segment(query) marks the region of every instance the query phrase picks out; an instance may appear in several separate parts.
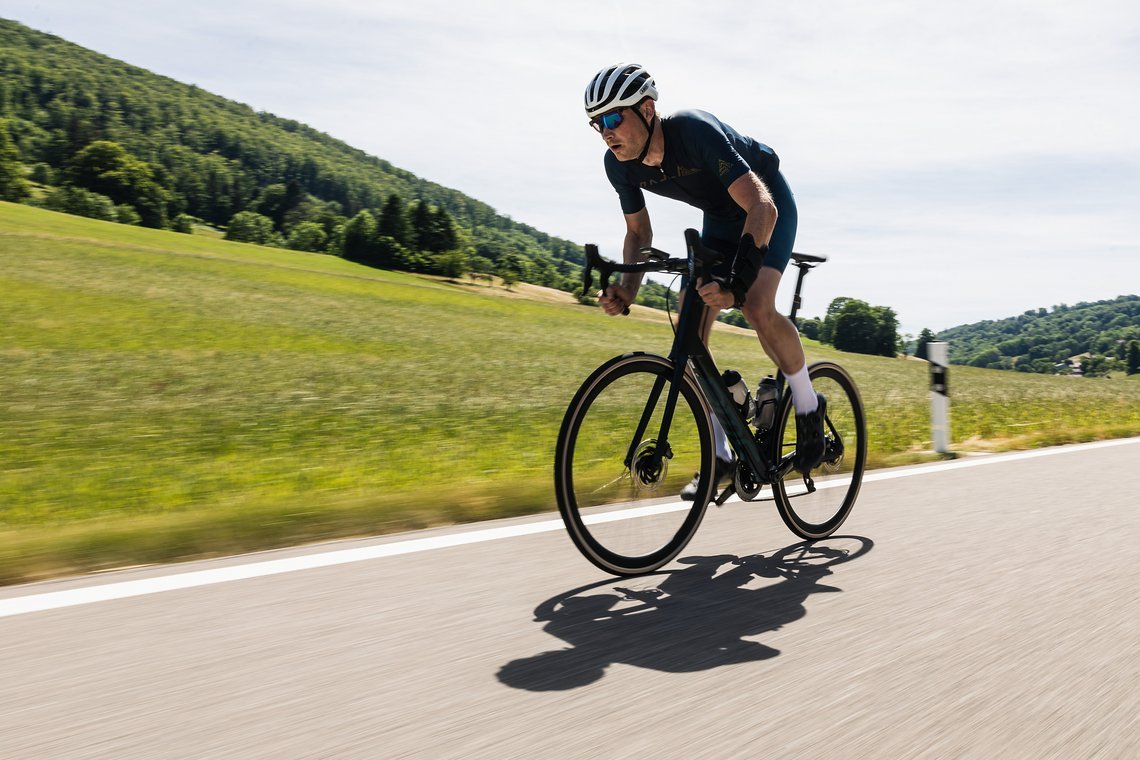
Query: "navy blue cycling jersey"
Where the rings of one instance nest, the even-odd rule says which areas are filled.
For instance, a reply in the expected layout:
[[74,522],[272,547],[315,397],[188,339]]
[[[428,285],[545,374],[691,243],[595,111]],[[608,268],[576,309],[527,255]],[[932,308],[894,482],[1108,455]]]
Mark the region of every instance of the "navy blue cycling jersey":
[[644,191],[685,202],[704,211],[707,217],[727,221],[743,220],[745,213],[727,191],[728,185],[751,170],[764,181],[778,174],[779,158],[770,147],[741,134],[711,114],[697,110],[686,110],[660,119],[659,128],[663,130],[665,151],[661,167],[649,166],[637,160],[621,162],[608,150],[605,156],[605,166],[608,178],[619,195],[623,214],[636,213],[645,207]]

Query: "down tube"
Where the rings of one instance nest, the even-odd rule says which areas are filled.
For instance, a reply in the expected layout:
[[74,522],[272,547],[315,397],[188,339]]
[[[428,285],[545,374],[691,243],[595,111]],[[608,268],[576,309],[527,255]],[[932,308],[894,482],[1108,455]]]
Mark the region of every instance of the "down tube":
[[714,414],[720,420],[731,445],[738,455],[743,457],[754,473],[764,473],[768,468],[750,429],[741,417],[722,382],[719,373],[706,348],[702,344],[699,351],[695,351],[690,358],[694,365],[696,377]]

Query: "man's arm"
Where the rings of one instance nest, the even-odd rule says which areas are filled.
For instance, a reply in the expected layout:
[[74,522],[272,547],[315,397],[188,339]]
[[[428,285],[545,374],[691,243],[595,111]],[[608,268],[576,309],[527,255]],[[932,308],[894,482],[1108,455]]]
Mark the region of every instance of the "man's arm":
[[[625,214],[627,230],[623,246],[623,259],[625,263],[633,263],[647,260],[641,249],[651,246],[653,234],[647,207],[642,209],[631,214]],[[643,273],[623,273],[620,285],[611,285],[599,298],[599,303],[609,316],[620,314],[635,300],[643,278]]]
[[[778,214],[776,206],[767,187],[754,172],[749,171],[736,179],[727,188],[732,199],[747,213],[743,235],[751,235],[757,248],[766,248],[775,226]],[[706,283],[698,290],[707,306],[718,310],[732,307],[737,302],[737,294],[723,288],[717,283]],[[760,267],[760,261],[738,261],[735,269],[738,275],[743,274],[750,277],[746,285],[751,285]],[[737,255],[755,254],[749,251]]]
[[743,232],[752,234],[757,247],[769,244],[777,219],[777,208],[767,187],[755,173],[750,171],[736,179],[727,189],[733,199],[747,214]]

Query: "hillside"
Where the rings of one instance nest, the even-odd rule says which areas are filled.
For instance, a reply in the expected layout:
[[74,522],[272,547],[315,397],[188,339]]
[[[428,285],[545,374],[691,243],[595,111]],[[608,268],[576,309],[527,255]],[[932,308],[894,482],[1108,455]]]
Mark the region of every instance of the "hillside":
[[1049,310],[1043,308],[1005,319],[959,326],[940,332],[937,338],[949,342],[951,362],[995,369],[1012,369],[1049,374],[1069,370],[1064,364],[1072,358],[1086,354],[1086,373],[1101,374],[1111,371],[1127,372],[1130,351],[1140,340],[1140,295],[1125,295],[1112,300],[1056,306]]
[[[148,562],[552,509],[551,456],[562,415],[577,386],[602,360],[629,350],[666,353],[673,334],[663,319],[605,319],[596,307],[489,295],[491,286],[368,268],[337,257],[269,248],[87,219],[0,202],[0,504],[0,581],[118,564]],[[953,445],[966,450],[1020,447],[1140,433],[1140,376],[1095,382],[962,367],[953,369]],[[855,377],[866,406],[871,466],[918,461],[929,456],[928,372],[925,363],[842,353],[808,340],[808,360],[839,360]],[[751,334],[732,328],[716,331],[711,344],[722,367],[740,370],[750,382],[773,370]]]
[[[296,121],[265,113],[116,60],[8,20],[0,19],[0,129],[6,125],[20,162],[32,169],[32,179],[44,185],[74,184],[112,198],[114,204],[133,206],[125,215],[137,214],[145,226],[168,227],[181,215],[224,229],[238,212],[249,211],[268,217],[282,246],[304,222],[320,226],[329,252],[342,253],[348,222],[364,210],[376,221],[394,196],[410,216],[417,206],[445,211],[441,224],[457,226],[464,253],[477,260],[473,267],[495,271],[509,266],[521,280],[559,287],[573,281],[582,259],[581,247],[505,217],[483,202],[416,176]],[[101,140],[121,147],[125,154],[111,156],[118,164],[110,170],[100,165],[101,185],[74,165],[82,150]],[[408,249],[433,251],[430,243],[412,238],[400,219],[382,232]],[[360,255],[381,257],[394,246],[375,252],[367,241]],[[122,188],[105,181],[110,173]],[[444,246],[455,247],[454,238],[445,238]]]

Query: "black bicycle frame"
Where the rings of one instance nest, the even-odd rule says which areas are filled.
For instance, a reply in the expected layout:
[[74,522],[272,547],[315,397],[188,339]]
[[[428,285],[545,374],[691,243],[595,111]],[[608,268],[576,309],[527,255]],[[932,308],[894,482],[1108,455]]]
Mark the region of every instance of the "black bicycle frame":
[[[721,422],[729,442],[760,483],[769,483],[784,476],[792,467],[791,456],[782,457],[773,448],[777,436],[772,434],[768,451],[763,450],[728,391],[706,345],[700,339],[700,328],[708,309],[697,292],[697,280],[706,269],[717,261],[721,255],[704,247],[696,230],[686,229],[688,276],[684,291],[686,307],[681,309],[669,357],[674,369],[657,438],[659,445],[646,465],[654,469],[661,468],[661,459],[673,456],[668,447],[668,438],[681,382],[688,366],[692,366],[695,379],[716,416]],[[612,272],[678,271],[672,266],[677,260],[670,259],[662,252],[650,249],[658,258],[654,261],[635,264],[617,264],[601,260],[595,245],[587,245],[587,264],[583,276],[585,294],[592,284],[591,267],[598,270],[604,292]],[[628,450],[625,463],[631,470],[635,465],[634,460],[666,380],[660,376],[655,382]],[[804,277],[812,265],[808,260],[823,261],[822,257],[810,257],[794,254],[799,270],[790,318],[794,321],[801,304],[801,290]],[[785,379],[782,371],[776,371],[777,404],[785,393]],[[691,308],[700,301],[701,308]]]

